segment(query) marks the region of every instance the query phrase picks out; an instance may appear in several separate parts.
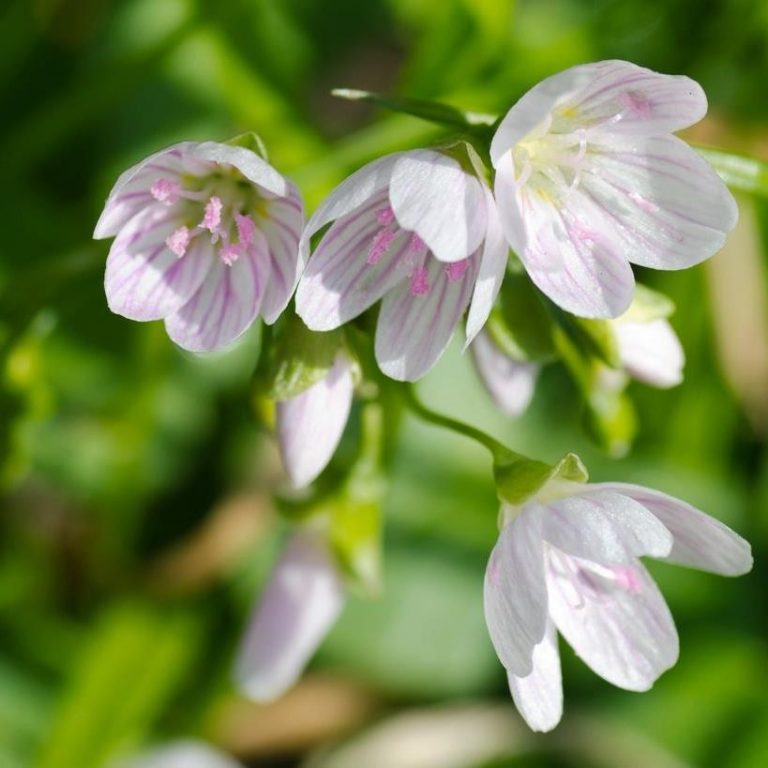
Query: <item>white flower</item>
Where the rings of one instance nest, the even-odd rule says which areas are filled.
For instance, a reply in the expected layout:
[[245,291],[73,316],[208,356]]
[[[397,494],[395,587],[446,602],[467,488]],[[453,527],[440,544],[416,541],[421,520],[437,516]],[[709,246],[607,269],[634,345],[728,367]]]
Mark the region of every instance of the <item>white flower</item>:
[[296,187],[250,149],[213,142],[183,142],[152,155],[121,175],[111,192],[93,235],[97,238],[115,237],[106,263],[105,290],[111,311],[137,321],[163,320],[173,342],[190,351],[207,352],[226,347],[247,330],[260,314],[268,324],[274,322],[289,302],[301,270],[298,245],[304,221],[302,200]]
[[241,645],[235,667],[235,678],[239,687],[250,697],[259,701],[267,701],[278,697],[296,682],[311,657],[337,619],[343,607],[345,596],[343,585],[325,541],[313,531],[305,530],[294,535],[279,560],[255,610],[245,637]]
[[293,398],[278,401],[276,409],[276,425],[279,448],[285,469],[293,485],[299,489],[312,483],[327,465],[336,450],[347,422],[353,398],[354,384],[351,364],[348,357],[341,351],[324,378],[314,384]]
[[119,762],[115,768],[242,768],[239,763],[202,742],[188,740],[175,742],[158,748],[132,759]]
[[333,221],[315,251],[297,288],[296,310],[311,330],[324,331],[339,327],[382,299],[375,340],[376,358],[383,372],[398,380],[416,380],[425,374],[439,359],[468,305],[467,336],[469,342],[484,324],[504,274],[508,250],[499,225],[492,193],[476,174],[445,151],[417,150],[388,155],[357,171],[333,191],[309,221],[302,238],[302,253],[306,255],[312,235]]
[[556,630],[560,632],[589,667],[612,684],[633,691],[647,690],[678,658],[678,639],[673,619],[655,583],[638,558],[645,555],[727,576],[743,575],[753,563],[748,543],[721,523],[678,499],[640,486],[612,483],[586,485],[555,480],[519,508],[503,507],[502,512],[507,519],[489,561],[485,582],[485,615],[494,648],[507,671],[512,696],[520,712],[533,730],[548,731],[559,722],[562,712],[562,688]]
[[738,217],[732,196],[708,163],[672,133],[695,123],[705,115],[708,102],[699,84],[685,77],[662,75],[620,60],[574,67],[541,82],[522,97],[503,118],[491,144],[491,158],[496,169],[495,194],[504,233],[536,285],[563,309],[584,317],[618,317],[632,300],[634,280],[630,263],[657,269],[680,269],[699,263],[720,249]]

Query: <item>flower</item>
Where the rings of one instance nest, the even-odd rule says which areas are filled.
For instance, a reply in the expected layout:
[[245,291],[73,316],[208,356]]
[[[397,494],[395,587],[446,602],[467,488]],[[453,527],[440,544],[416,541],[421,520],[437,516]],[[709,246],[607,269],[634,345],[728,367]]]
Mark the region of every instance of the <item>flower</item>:
[[94,232],[96,239],[116,236],[107,260],[105,289],[110,310],[127,318],[142,321],[164,319],[167,333],[180,347],[195,352],[207,352],[226,347],[248,329],[259,313],[268,324],[274,322],[289,302],[301,270],[298,245],[303,224],[303,207],[298,189],[255,153],[243,147],[209,142],[184,142],[158,152],[122,174],[112,190]]
[[239,687],[250,697],[259,701],[267,701],[278,697],[298,679],[306,664],[338,617],[343,607],[345,595],[343,585],[326,542],[319,533],[307,529],[295,534],[280,558],[256,609],[239,651],[235,667],[235,678]]
[[347,422],[353,398],[354,384],[351,362],[345,353],[340,352],[325,377],[294,397],[278,402],[276,410],[277,437],[283,464],[293,485],[299,489],[312,483],[326,466],[335,452]]
[[[634,379],[658,388],[671,388],[683,380],[684,352],[679,340],[667,319],[660,318],[644,321],[637,318],[636,313],[630,312],[625,315],[609,322],[615,337],[619,361],[624,372]],[[486,331],[481,331],[471,346],[472,358],[481,380],[498,407],[508,416],[518,416],[526,410],[532,398],[542,364],[517,360],[505,354]],[[605,374],[617,373],[606,368]],[[616,385],[623,386],[623,381],[617,381]],[[610,375],[605,383],[612,382]]]
[[240,768],[240,764],[229,757],[215,750],[203,742],[186,740],[170,743],[127,761],[122,761],[118,763],[116,768]]
[[296,309],[309,328],[320,331],[336,328],[382,300],[375,338],[375,356],[381,369],[392,378],[413,381],[424,375],[441,356],[466,308],[470,306],[466,329],[468,341],[472,339],[486,320],[504,274],[508,250],[499,225],[492,194],[473,169],[467,169],[454,154],[433,150],[417,150],[388,155],[360,169],[334,190],[309,221],[300,245],[306,253],[312,235],[333,221],[317,247],[297,288]]
[[616,686],[635,691],[647,690],[664,671],[674,665],[678,656],[678,638],[673,620],[657,586],[638,558],[645,555],[727,576],[741,575],[751,569],[752,561],[749,544],[723,524],[682,501],[645,487],[617,483],[583,484],[554,479],[520,507],[502,506],[505,523],[488,563],[484,592],[486,621],[496,653],[506,669],[512,696],[519,711],[533,730],[548,731],[559,722],[562,712],[562,686],[556,630],[560,632],[581,658],[596,673]]
[[525,94],[505,115],[491,142],[491,158],[496,169],[495,194],[504,233],[537,287],[564,310],[586,317],[618,317],[632,300],[634,281],[630,263],[657,269],[681,269],[697,264],[720,249],[737,219],[737,206],[724,184],[707,163],[672,132],[694,124],[705,115],[708,102],[699,84],[685,77],[662,75],[623,61],[606,61],[572,68],[546,79]]

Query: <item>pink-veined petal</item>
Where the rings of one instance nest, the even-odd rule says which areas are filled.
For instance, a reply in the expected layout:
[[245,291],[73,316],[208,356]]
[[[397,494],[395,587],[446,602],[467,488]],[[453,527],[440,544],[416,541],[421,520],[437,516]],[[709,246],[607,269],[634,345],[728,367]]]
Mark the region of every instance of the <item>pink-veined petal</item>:
[[401,230],[376,262],[369,264],[369,256],[376,234],[383,228],[376,216],[377,212],[388,204],[384,193],[379,193],[358,209],[336,221],[325,234],[312,256],[298,285],[296,296],[297,312],[311,330],[323,331],[335,328],[362,313],[382,297],[388,290],[407,277],[410,270],[408,255],[410,236]]
[[635,499],[653,513],[673,535],[674,542],[671,552],[664,559],[670,562],[726,576],[741,576],[751,570],[753,563],[750,544],[717,519],[711,517],[685,502],[663,493],[640,486],[620,483],[607,483],[597,485]]
[[487,203],[484,186],[477,177],[463,169],[457,160],[441,152],[423,149],[405,152],[398,158],[393,168],[389,188],[390,204],[401,227],[417,234],[437,259],[446,262],[455,262],[466,258],[480,247],[487,229]]
[[300,245],[303,259],[308,255],[311,237],[324,226],[332,221],[337,220],[358,209],[365,207],[369,200],[387,189],[395,163],[402,153],[392,153],[369,163],[351,175],[335,188],[325,199],[309,220],[303,234]]
[[271,324],[279,317],[292,297],[304,267],[299,255],[299,244],[304,222],[303,206],[299,190],[288,181],[290,192],[288,196],[269,201],[268,215],[259,219],[259,226],[268,243],[271,268],[269,286],[261,306],[261,313],[266,323]]
[[592,485],[585,485],[583,493],[568,496],[545,504],[546,513],[542,517],[542,537],[556,548],[570,555],[601,563],[631,563],[639,556],[665,557],[671,550],[673,542],[672,535],[661,522],[642,505],[625,495]]
[[415,296],[410,282],[405,281],[387,293],[382,302],[375,337],[375,356],[381,370],[393,379],[404,381],[414,381],[425,375],[438,360],[448,345],[453,333],[469,303],[478,267],[478,255],[471,257],[468,269],[457,279],[450,279],[446,273],[450,267],[427,254],[425,266],[428,291]]
[[309,485],[325,468],[333,455],[344,431],[352,404],[354,384],[351,367],[347,356],[340,352],[325,377],[294,397],[277,403],[276,412],[276,430],[283,464],[293,485],[298,488]]
[[107,261],[105,276],[105,290],[110,310],[127,318],[140,321],[163,319],[180,308],[198,289],[211,268],[212,248],[204,238],[195,238],[181,259],[166,246],[166,239],[178,228],[179,222],[174,220],[162,206],[155,205],[136,216],[124,227],[113,243]]
[[650,575],[638,560],[630,565],[607,567],[573,557],[550,547],[548,551],[547,580],[550,614],[557,628],[582,660],[596,673],[611,683],[627,690],[640,691],[649,689],[661,674],[675,664],[679,651],[678,635],[668,607]]
[[533,671],[533,652],[544,636],[547,623],[547,593],[544,569],[543,543],[541,539],[537,508],[529,507],[503,528],[489,559],[484,581],[484,604],[485,618],[493,645],[499,659],[507,670],[517,676],[525,677]]
[[633,378],[655,387],[668,388],[678,384],[683,380],[684,352],[677,336],[668,321],[660,319],[647,322],[619,322],[614,325],[620,360],[623,367]]
[[595,149],[585,160],[578,188],[572,197],[583,205],[587,197],[592,211],[588,220],[594,229],[612,226],[618,248],[631,263],[658,269],[682,269],[699,263],[719,250],[737,221],[738,211],[733,197],[721,179],[701,156],[674,135],[644,138],[631,138]]
[[202,285],[192,298],[175,313],[166,319],[166,329],[171,339],[184,349],[195,352],[210,352],[226,348],[249,328],[258,314],[269,277],[269,257],[265,240],[257,230],[254,242],[231,266],[225,265],[220,258],[216,257],[209,273]]
[[228,165],[237,169],[246,179],[255,184],[271,195],[284,198],[289,192],[288,182],[281,174],[254,152],[244,147],[230,145],[209,141],[191,145],[187,151],[188,155],[197,159],[222,165]]
[[[630,305],[634,291],[634,277],[614,224],[596,212],[597,205],[583,195],[579,195],[565,186],[557,190],[558,202],[534,189],[525,187],[520,190],[500,177],[500,172],[497,176],[496,190],[500,216],[507,235],[531,278],[538,288],[563,309],[579,316],[595,318],[620,316]],[[524,245],[512,242],[520,237],[520,224],[524,227]]]
[[561,720],[563,708],[563,695],[560,657],[555,629],[552,622],[548,621],[544,637],[533,649],[533,668],[530,674],[522,678],[508,672],[508,682],[514,703],[521,715],[532,730],[539,732],[551,731]]
[[309,531],[295,534],[282,555],[256,608],[236,661],[235,678],[239,687],[250,697],[259,701],[269,701],[279,696],[297,681],[307,663],[339,616],[344,603],[344,589],[326,544]]
[[516,361],[504,354],[485,332],[480,332],[470,347],[476,368],[485,386],[500,409],[509,416],[518,416],[526,410],[533,396],[540,369],[539,364]]
[[509,247],[505,239],[492,193],[489,189],[484,188],[487,210],[487,229],[481,257],[479,270],[467,317],[465,349],[472,342],[487,320],[499,291],[506,271]]

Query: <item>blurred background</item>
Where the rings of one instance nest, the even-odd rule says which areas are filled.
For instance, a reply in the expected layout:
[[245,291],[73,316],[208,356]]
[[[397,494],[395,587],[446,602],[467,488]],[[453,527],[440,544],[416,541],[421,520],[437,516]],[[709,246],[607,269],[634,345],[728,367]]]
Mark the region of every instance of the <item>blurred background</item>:
[[642,277],[678,303],[674,324],[687,352],[686,382],[668,393],[631,385],[639,428],[630,456],[612,461],[583,434],[578,394],[560,366],[547,368],[530,411],[517,422],[501,420],[456,344],[420,387],[429,404],[480,425],[530,455],[552,461],[570,449],[580,453],[596,478],[644,483],[684,498],[737,529],[755,546],[756,570],[738,581],[653,565],[680,628],[682,660],[646,695],[617,691],[591,673],[563,646],[567,712],[560,728],[546,737],[528,733],[508,700],[505,677],[488,640],[482,613],[482,581],[487,556],[495,540],[497,508],[486,453],[459,437],[406,418],[400,433],[384,508],[384,590],[375,600],[354,597],[301,683],[273,706],[257,706],[238,696],[231,682],[231,655],[286,532],[271,499],[284,480],[252,377],[260,346],[259,327],[228,354],[201,361],[174,348],[159,323],[136,324],[108,313],[101,284],[108,244],[89,239],[106,195],[119,172],[158,148],[183,139],[224,139],[250,129],[262,134],[274,165],[298,181],[310,210],[343,176],[379,154],[439,139],[435,126],[330,98],[331,87],[347,86],[443,100],[463,108],[500,113],[537,80],[576,63],[614,57],[700,80],[710,99],[710,114],[687,138],[768,159],[768,4],[760,0],[101,0],[5,0],[0,7],[0,482],[0,767],[98,768],[116,757],[184,736],[203,738],[250,766],[335,768],[505,768],[516,766],[621,766],[751,768],[768,765],[766,545],[768,541],[768,200],[740,195],[741,219],[725,250],[701,268]]

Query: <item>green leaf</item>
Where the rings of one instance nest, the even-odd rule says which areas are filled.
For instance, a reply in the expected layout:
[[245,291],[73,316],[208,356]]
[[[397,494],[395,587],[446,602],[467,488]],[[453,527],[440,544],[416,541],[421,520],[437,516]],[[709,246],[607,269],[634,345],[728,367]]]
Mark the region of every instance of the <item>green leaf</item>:
[[733,188],[763,196],[768,197],[768,163],[754,158],[717,149],[704,147],[695,147],[700,154],[707,160],[726,183]]

